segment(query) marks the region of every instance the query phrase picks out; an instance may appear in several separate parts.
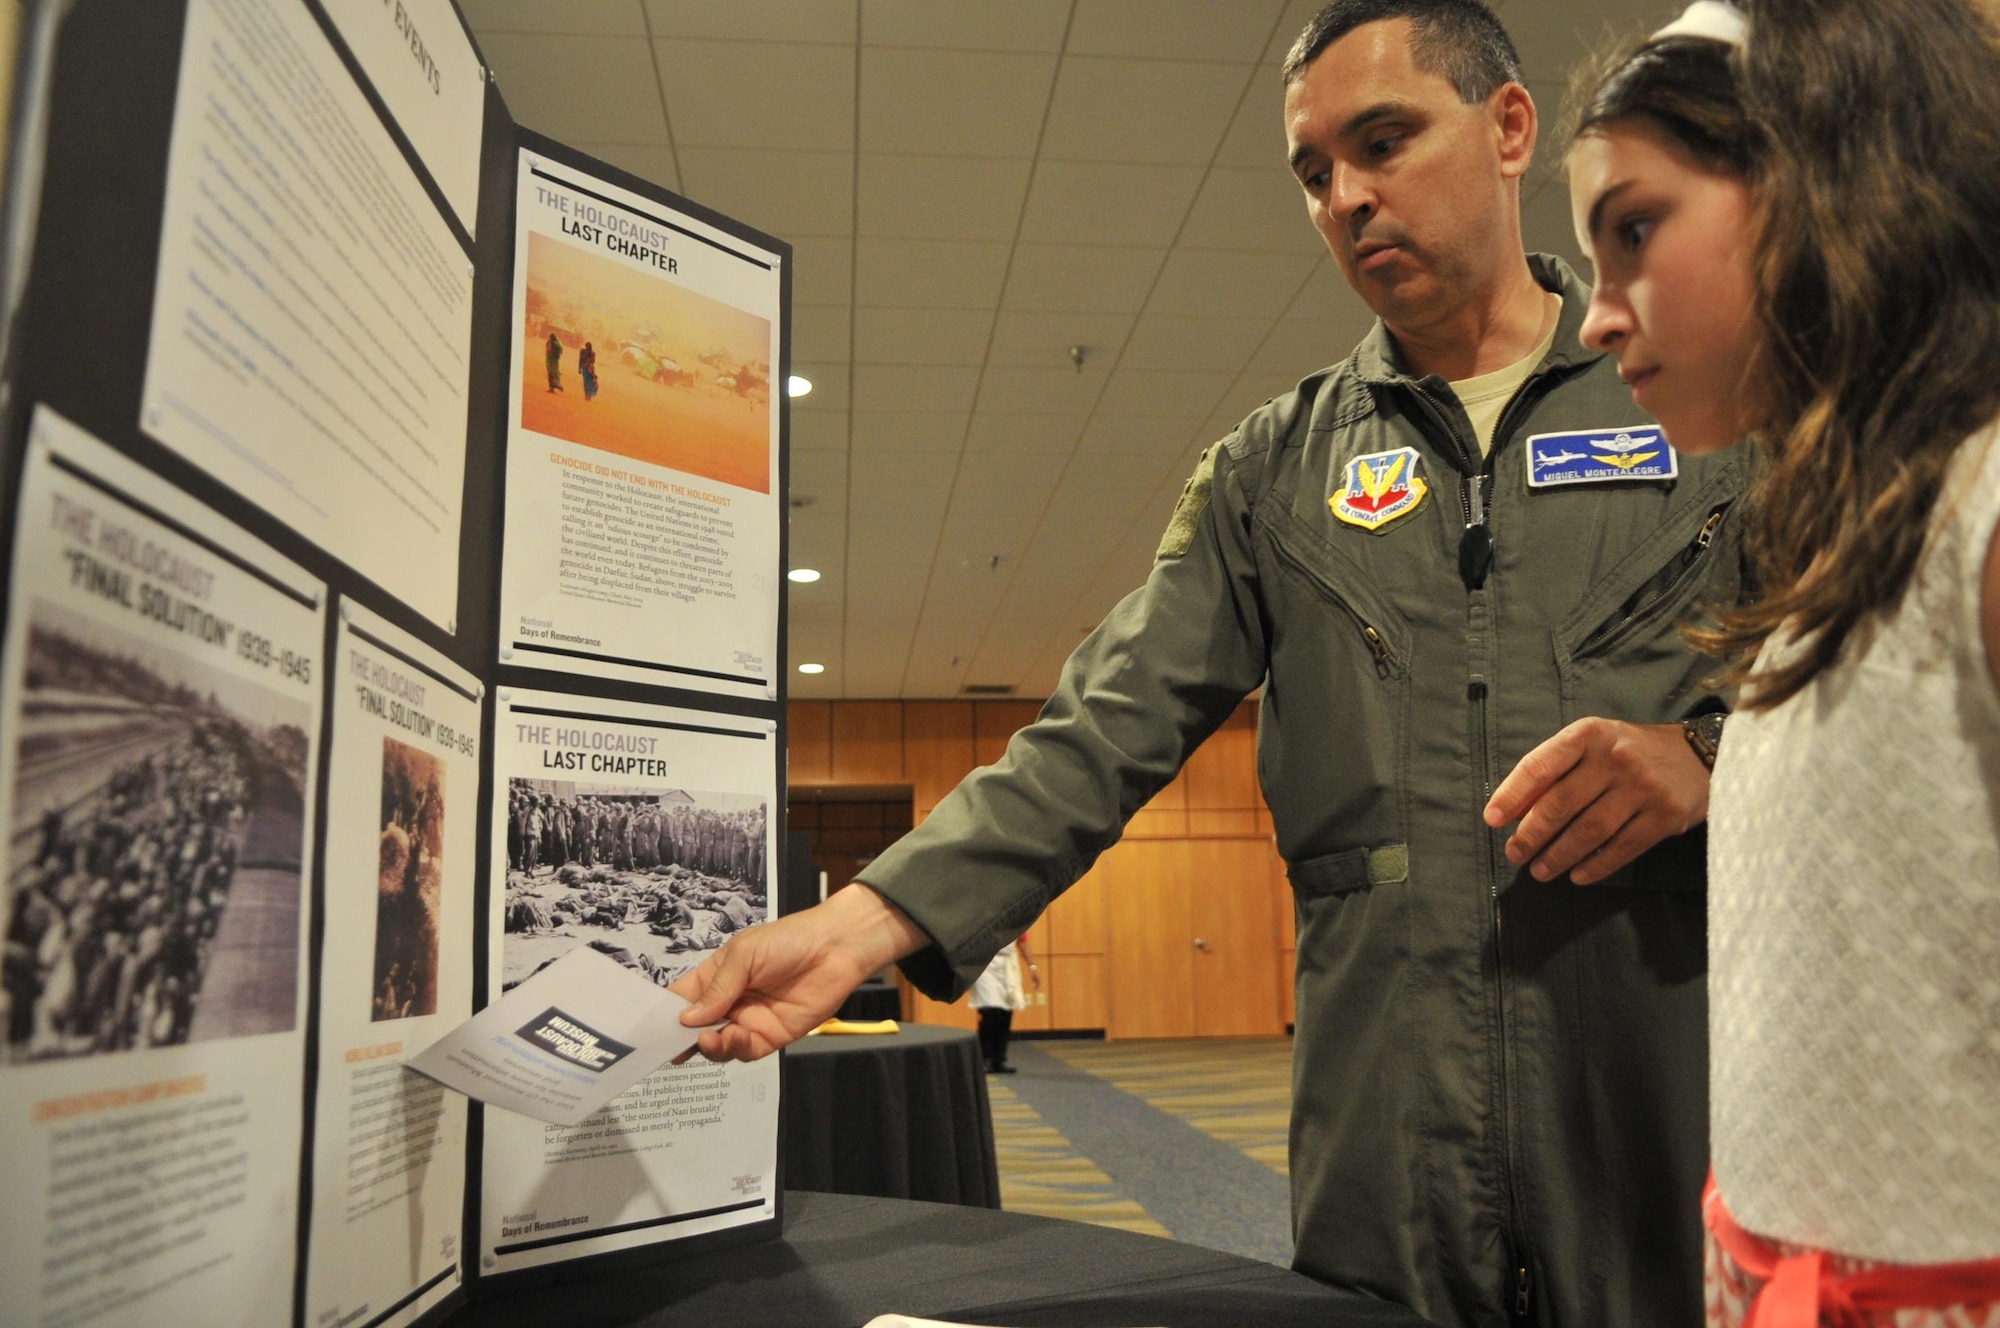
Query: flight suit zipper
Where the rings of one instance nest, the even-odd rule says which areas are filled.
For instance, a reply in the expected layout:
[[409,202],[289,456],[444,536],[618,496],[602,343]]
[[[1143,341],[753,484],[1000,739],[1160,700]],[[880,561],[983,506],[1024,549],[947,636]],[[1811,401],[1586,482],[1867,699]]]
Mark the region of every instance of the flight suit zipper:
[[1395,668],[1394,653],[1382,631],[1373,623],[1333,585],[1313,568],[1280,537],[1273,545],[1281,557],[1317,588],[1323,596],[1349,618],[1361,635],[1370,653],[1378,676],[1386,681],[1393,676]]
[[[1518,1187],[1511,1102],[1512,1059],[1507,1030],[1506,941],[1498,866],[1492,833],[1480,823],[1481,862],[1488,885],[1488,905],[1493,948],[1497,1060],[1495,1103],[1501,1126],[1501,1174],[1509,1225],[1507,1246],[1516,1268],[1510,1307],[1514,1318],[1526,1320],[1532,1307],[1527,1230]],[[1446,405],[1418,384],[1414,387],[1467,462],[1461,477],[1461,508],[1465,526],[1458,552],[1459,571],[1468,595],[1468,618],[1485,613],[1485,580],[1493,565],[1497,546],[1489,523],[1488,496],[1496,458],[1516,410],[1539,374],[1531,372],[1503,405],[1485,456],[1479,456],[1476,441],[1463,437]],[[1489,684],[1482,670],[1469,677],[1468,699],[1481,808],[1491,799],[1494,786],[1488,730]]]
[[1596,629],[1576,647],[1573,653],[1578,657],[1591,655],[1621,633],[1627,626],[1642,618],[1658,604],[1673,594],[1697,572],[1730,508],[1730,504],[1724,503],[1709,514],[1692,542],[1682,550],[1683,561],[1665,583],[1654,587],[1641,599],[1624,607],[1619,613]]

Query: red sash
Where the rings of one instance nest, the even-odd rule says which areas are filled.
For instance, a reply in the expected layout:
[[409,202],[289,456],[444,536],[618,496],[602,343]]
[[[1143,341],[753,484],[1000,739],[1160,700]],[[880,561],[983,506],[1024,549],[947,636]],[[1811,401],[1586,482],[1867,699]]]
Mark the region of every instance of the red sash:
[[1842,1275],[1832,1269],[1824,1252],[1809,1249],[1789,1256],[1772,1243],[1741,1228],[1727,1210],[1711,1172],[1703,1194],[1704,1221],[1719,1246],[1743,1271],[1766,1282],[1751,1302],[1744,1328],[1864,1328],[1863,1311],[1983,1305],[2000,1301],[2000,1259],[1917,1265],[1888,1264]]

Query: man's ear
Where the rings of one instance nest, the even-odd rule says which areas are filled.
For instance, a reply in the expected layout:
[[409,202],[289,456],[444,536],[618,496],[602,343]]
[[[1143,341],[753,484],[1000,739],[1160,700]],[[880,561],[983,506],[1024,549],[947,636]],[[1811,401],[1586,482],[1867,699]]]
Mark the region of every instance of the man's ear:
[[1538,112],[1531,95],[1522,84],[1510,81],[1495,90],[1488,99],[1488,108],[1496,140],[1503,178],[1516,179],[1525,175],[1532,161],[1538,134]]

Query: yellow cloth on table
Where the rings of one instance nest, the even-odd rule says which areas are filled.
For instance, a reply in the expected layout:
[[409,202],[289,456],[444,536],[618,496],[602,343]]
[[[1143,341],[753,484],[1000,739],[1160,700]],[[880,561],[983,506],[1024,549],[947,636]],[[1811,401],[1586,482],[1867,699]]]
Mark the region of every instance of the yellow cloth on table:
[[895,1034],[901,1030],[896,1020],[866,1021],[851,1021],[834,1018],[826,1021],[812,1031],[808,1036],[823,1034],[850,1035],[866,1035]]

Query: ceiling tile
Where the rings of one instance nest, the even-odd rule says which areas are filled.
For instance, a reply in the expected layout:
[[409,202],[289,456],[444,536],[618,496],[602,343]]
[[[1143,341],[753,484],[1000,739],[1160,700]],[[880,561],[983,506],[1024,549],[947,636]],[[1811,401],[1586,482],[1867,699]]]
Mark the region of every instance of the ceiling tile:
[[[646,0],[646,8],[655,38],[722,38],[757,41],[842,43],[851,48],[856,38],[856,0],[732,0],[725,6],[709,0]],[[588,8],[588,6],[555,6],[549,8]]]
[[672,148],[665,143],[649,144],[575,142],[569,145],[609,164],[676,193],[687,195],[676,167]]
[[1168,59],[1250,62],[1258,60],[1270,36],[1271,25],[1279,10],[1279,0],[1231,0],[1225,5],[1209,0],[1078,0],[1067,50],[1074,53]]
[[1015,51],[1056,51],[1061,49],[1071,7],[1068,0],[953,0],[949,5],[933,0],[869,0],[863,12],[863,42],[872,45]]
[[1090,422],[1079,441],[1077,460],[1100,457],[1117,459],[1120,464],[1136,464],[1135,458],[1158,458],[1178,455],[1188,441],[1195,416],[1178,421],[1151,415],[1120,414],[1100,411]]
[[1166,252],[1162,247],[1113,247],[1073,244],[1022,244],[1016,248],[1002,307],[1008,310],[1073,312],[1137,313],[1157,276]]
[[956,452],[902,452],[858,454],[852,460],[852,482],[855,492],[894,493],[911,490],[935,494],[941,502],[950,489],[959,468],[960,458]]
[[1228,370],[1234,373],[1244,365],[1273,326],[1271,320],[1146,313],[1139,320],[1119,362],[1120,369]]
[[1095,405],[1103,387],[1109,364],[1087,365],[1081,373],[1070,367],[989,366],[984,374],[978,404],[979,412],[1059,413],[1073,415],[1079,423]]
[[989,310],[862,308],[855,312],[855,359],[857,363],[978,365],[983,361],[994,318]]
[[1179,249],[1170,255],[1148,305],[1149,313],[1275,318],[1283,314],[1318,261],[1312,255],[1248,253]]
[[844,236],[851,232],[854,161],[849,153],[683,147],[678,152],[688,197],[776,236],[788,239],[801,235]]
[[945,490],[884,489],[856,485],[849,503],[850,556],[848,560],[850,580],[864,580],[861,562],[895,561],[929,565],[949,502]]
[[848,458],[844,452],[798,450],[791,456],[791,479],[795,490],[814,495],[818,503],[834,504],[844,503],[848,479]]
[[[1601,49],[1620,47],[1659,26],[1684,6],[1676,0],[1597,0],[1590,5],[1566,4],[1551,0],[1533,0],[1508,6],[1500,16],[1514,43],[1529,82],[1547,81],[1563,88],[1575,67]],[[1543,105],[1545,125],[1552,126],[1559,106]]]
[[1206,417],[1237,377],[1235,371],[1206,372],[1128,369],[1121,368],[1111,379],[1099,408],[1102,414],[1163,415],[1198,419]]
[[847,237],[788,237],[794,248],[792,267],[793,298],[796,302],[818,304],[846,304],[852,296],[853,244]]
[[511,113],[519,123],[560,141],[604,141],[608,126],[616,126],[620,142],[664,145],[670,141],[660,106],[657,80],[645,44],[620,37],[483,33],[480,41]]
[[[834,574],[844,561],[847,542],[847,513],[845,504],[835,505],[830,503],[824,507],[816,506],[792,511],[790,530],[790,566],[816,566],[829,575]],[[839,590],[826,586],[823,598],[838,599]]]
[[1284,87],[1278,74],[1267,66],[1260,66],[1252,76],[1218,152],[1216,163],[1235,167],[1274,170],[1288,177],[1286,138],[1283,123]]
[[[741,147],[796,151],[850,151],[853,145],[854,61],[852,49],[837,46],[675,39],[654,42],[676,142],[680,147]],[[566,85],[561,92],[573,96],[577,89]]]
[[1231,120],[1250,67],[1199,63],[1081,57],[1071,54],[1064,59],[1041,148],[1044,160],[1070,160],[1119,163],[1150,162],[1206,167]]
[[917,366],[857,364],[854,370],[855,379],[854,402],[857,411],[897,410],[926,411],[954,411],[968,408],[971,404],[978,375],[977,368],[960,366]]
[[845,412],[808,411],[794,410],[791,414],[791,444],[795,452],[806,451],[845,453],[848,449],[848,418]]
[[1054,55],[869,47],[862,52],[859,138],[863,151],[1027,158],[1034,156],[1058,61]]
[[865,453],[944,452],[956,457],[964,441],[970,411],[857,411],[853,414],[853,451],[858,455]]
[[1178,488],[1187,475],[1179,465],[1169,467],[1167,462],[1178,458],[1158,456],[1149,458],[1103,455],[1078,455],[1071,460],[1058,501],[1070,501],[1073,496],[1106,495],[1108,521],[1114,512],[1118,514],[1112,524],[1120,525],[1137,515],[1154,490],[1162,484],[1170,482]]
[[975,413],[966,441],[967,455],[999,451],[1019,454],[1036,454],[1045,458],[1045,464],[1060,469],[1074,448],[1085,418],[1085,412],[1051,413],[1032,413],[982,409]]
[[1204,174],[1200,167],[1129,163],[1043,161],[1039,163],[1020,236],[1027,243],[1072,243],[1085,236],[1098,243],[1120,246],[1163,246],[1173,241]]
[[911,614],[931,577],[929,564],[870,561],[857,559],[850,561],[848,597],[851,608],[858,613],[878,615],[884,610],[907,605]]
[[792,344],[794,358],[807,360],[834,361],[848,359],[850,344],[850,311],[847,305],[806,305],[793,303]]
[[1323,6],[1325,0],[1287,0],[1284,10],[1277,21],[1264,54],[1265,63],[1274,65],[1281,64],[1291,47],[1307,25]]
[[1031,163],[1027,161],[939,156],[897,156],[865,155],[859,165],[858,233],[871,237],[1006,241],[1015,237]]
[[990,309],[998,301],[1007,270],[1009,247],[1006,243],[862,238],[856,244],[859,266],[857,302],[865,306]]
[[1125,342],[1134,320],[1130,314],[1093,314],[1015,310],[1005,310],[998,316],[988,356],[989,364],[1074,368],[1070,352],[1071,347],[1082,347],[1087,364],[1100,363],[1116,353]]
[[1309,219],[1302,191],[1289,174],[1275,164],[1259,168],[1216,168],[1209,173],[1180,237],[1180,247],[1189,248],[1319,254],[1325,245]]
[[645,35],[645,18],[639,0],[599,0],[589,5],[552,5],[543,0],[461,0],[460,9],[484,48],[488,34],[500,32],[593,34],[598,35]]

